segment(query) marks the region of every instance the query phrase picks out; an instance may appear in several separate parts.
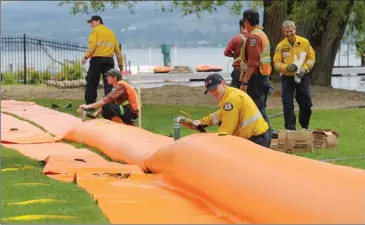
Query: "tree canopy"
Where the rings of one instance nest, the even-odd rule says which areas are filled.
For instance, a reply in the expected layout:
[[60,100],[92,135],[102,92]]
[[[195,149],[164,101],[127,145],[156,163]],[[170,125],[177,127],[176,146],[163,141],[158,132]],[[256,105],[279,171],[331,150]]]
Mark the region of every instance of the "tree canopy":
[[[179,0],[167,1],[159,0],[155,1],[156,7],[161,9],[162,12],[168,11],[173,12],[174,10],[179,9],[183,12],[182,15],[183,16],[194,14],[198,17],[200,17],[202,12],[207,12],[212,13],[220,7],[229,7],[230,11],[235,14],[240,14],[243,7],[242,1],[228,1],[224,0],[212,1],[193,1]],[[131,13],[135,13],[134,10],[134,6],[139,3],[144,2],[150,2],[148,1],[130,1],[126,0],[106,1],[90,0],[92,1],[74,1],[67,0],[59,2],[59,5],[71,4],[71,14],[83,13],[88,14],[91,12],[97,12],[104,11],[108,7],[115,9],[121,6],[125,6],[129,8]]]

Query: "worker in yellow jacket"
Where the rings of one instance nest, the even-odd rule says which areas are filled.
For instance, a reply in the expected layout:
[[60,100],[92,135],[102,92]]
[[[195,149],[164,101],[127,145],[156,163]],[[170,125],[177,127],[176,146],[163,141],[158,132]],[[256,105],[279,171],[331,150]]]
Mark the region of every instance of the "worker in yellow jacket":
[[91,17],[87,22],[92,25],[92,31],[89,36],[89,40],[88,49],[82,61],[84,65],[88,59],[90,59],[90,63],[86,78],[87,84],[85,90],[85,100],[86,104],[91,104],[95,102],[97,98],[97,89],[100,79],[100,73],[103,77],[104,88],[104,92],[105,96],[111,91],[113,87],[107,82],[105,73],[111,69],[115,68],[114,57],[113,59],[115,53],[121,72],[123,69],[123,59],[116,36],[112,30],[111,30],[103,24],[103,19],[99,16],[96,15]]
[[204,94],[208,93],[218,101],[219,110],[199,120],[193,120],[193,125],[197,127],[201,125],[208,126],[219,124],[218,132],[226,132],[228,135],[232,135],[248,139],[255,143],[266,147],[270,147],[269,144],[271,138],[268,131],[269,127],[256,105],[249,95],[239,89],[227,86],[222,76],[216,73],[215,73],[208,76],[205,81],[206,90]]
[[273,59],[275,68],[280,71],[280,74],[282,86],[282,100],[285,123],[285,128],[289,130],[296,130],[296,117],[294,113],[293,97],[295,91],[295,97],[299,107],[299,122],[303,129],[308,129],[312,110],[311,111],[312,103],[309,86],[311,77],[309,73],[313,67],[315,60],[315,53],[309,42],[306,38],[296,35],[296,27],[294,21],[285,21],[282,26],[283,31],[286,37],[277,46]]

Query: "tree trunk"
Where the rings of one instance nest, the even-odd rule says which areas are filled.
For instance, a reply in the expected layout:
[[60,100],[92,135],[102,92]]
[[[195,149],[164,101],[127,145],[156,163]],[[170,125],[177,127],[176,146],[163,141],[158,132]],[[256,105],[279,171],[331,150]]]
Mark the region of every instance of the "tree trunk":
[[283,37],[283,33],[281,28],[282,24],[287,17],[287,0],[280,1],[272,0],[265,0],[263,1],[264,5],[264,17],[263,24],[264,30],[269,39],[270,43],[270,53],[272,58],[274,55],[277,44],[281,41]]
[[[342,37],[343,37],[349,18],[355,0],[350,0],[343,3],[343,19],[339,21],[335,19],[338,15],[333,13],[330,7],[327,8],[328,15],[325,28],[323,33],[322,31],[320,35],[310,38],[313,40],[312,45],[315,50],[316,54],[316,62],[314,67],[312,71],[312,84],[323,86],[331,86],[332,71],[337,52],[340,46]],[[338,30],[333,29],[336,27]]]

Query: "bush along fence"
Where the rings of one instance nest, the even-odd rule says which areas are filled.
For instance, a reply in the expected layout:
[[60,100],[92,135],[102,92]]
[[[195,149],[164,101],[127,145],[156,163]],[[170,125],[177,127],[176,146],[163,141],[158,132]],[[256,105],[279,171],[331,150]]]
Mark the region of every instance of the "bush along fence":
[[1,38],[1,84],[44,84],[54,86],[61,88],[66,88],[83,87],[85,84],[85,78],[88,65],[83,65],[81,61],[87,49],[87,44],[83,44],[46,39],[41,37],[34,37],[25,34],[13,36],[5,36]]

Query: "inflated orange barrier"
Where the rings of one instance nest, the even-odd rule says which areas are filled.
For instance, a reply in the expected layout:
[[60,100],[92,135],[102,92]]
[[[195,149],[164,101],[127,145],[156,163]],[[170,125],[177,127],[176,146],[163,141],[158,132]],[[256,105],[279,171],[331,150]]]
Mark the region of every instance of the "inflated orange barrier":
[[170,190],[163,188],[158,184],[161,182],[160,175],[144,174],[133,174],[129,177],[120,179],[111,177],[93,175],[93,174],[84,173],[77,175],[76,183],[81,187],[89,192],[96,200],[104,214],[109,218],[110,222],[119,224],[123,223],[142,224],[146,223],[153,224],[166,224],[170,223],[177,224],[182,224],[186,223],[193,224],[221,224],[231,223],[222,216],[218,216],[213,214],[205,205],[198,201],[195,201]]
[[239,221],[248,219],[253,223],[273,224],[278,223],[302,224],[325,223],[353,223],[365,224],[365,170],[336,165],[278,152],[262,147],[242,138],[231,136],[219,136],[214,133],[205,133],[187,136],[170,145],[163,147],[152,156],[146,160],[146,165],[151,171],[156,173],[160,172],[177,184],[182,184],[220,207],[226,209],[225,213],[231,218],[235,215]]
[[[42,127],[49,132],[57,136],[63,136],[69,129],[82,123],[81,119],[66,113],[64,113],[54,110],[43,107],[31,102],[22,102],[7,100],[1,101],[1,107],[2,111],[10,113],[18,116],[22,118],[33,122]],[[52,120],[52,123],[48,122]]]
[[223,70],[223,67],[216,66],[210,65],[197,65],[196,67],[196,71],[199,72],[219,72]]
[[45,132],[39,128],[25,121],[19,119],[7,114],[1,113],[1,143],[14,144],[18,143],[19,144],[47,143],[60,141],[60,137],[56,138],[50,134]]
[[153,68],[153,72],[156,73],[168,73],[172,71],[173,69],[172,67],[162,66],[156,66]]
[[72,129],[64,135],[64,139],[76,143],[81,143],[99,150],[114,161],[123,162],[140,166],[143,170],[147,170],[144,164],[144,159],[145,159],[157,151],[162,146],[170,144],[174,142],[173,138],[156,134],[140,128],[117,123],[104,119],[95,119],[83,122],[82,124]]

